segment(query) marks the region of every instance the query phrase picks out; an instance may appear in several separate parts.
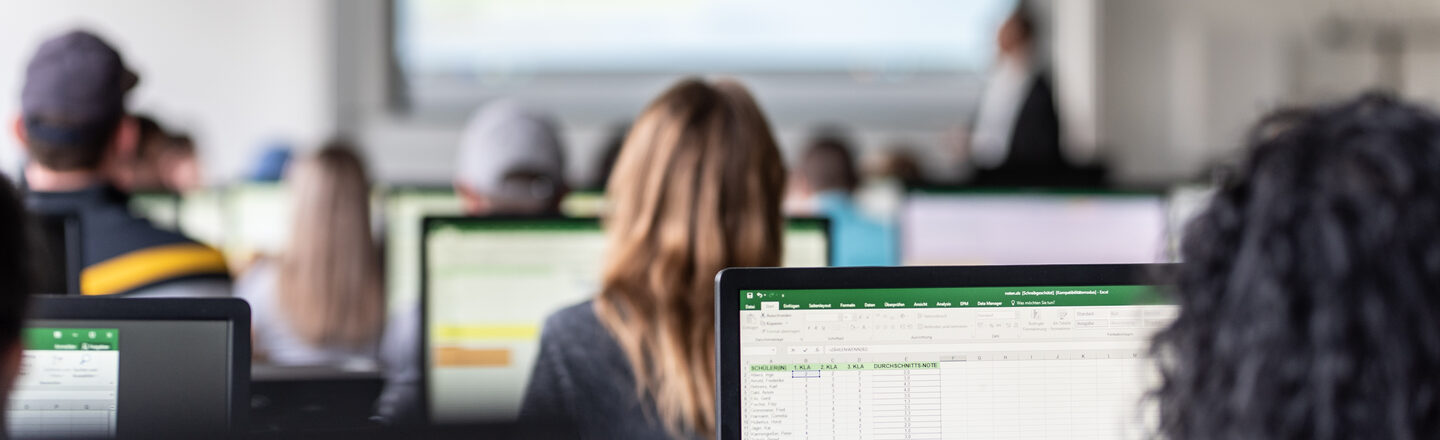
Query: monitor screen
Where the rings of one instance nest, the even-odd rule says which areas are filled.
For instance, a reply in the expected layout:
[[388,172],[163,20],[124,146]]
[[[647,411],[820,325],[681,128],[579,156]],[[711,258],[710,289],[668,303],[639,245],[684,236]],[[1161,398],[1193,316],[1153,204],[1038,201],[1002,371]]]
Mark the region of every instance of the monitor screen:
[[210,188],[188,193],[182,196],[179,206],[177,224],[178,230],[188,237],[194,239],[212,247],[223,249],[227,235],[225,212],[226,208],[223,190]]
[[1156,305],[1156,290],[1151,286],[1119,285],[1111,286],[1055,286],[785,290],[741,287],[739,301],[740,437],[746,439],[818,437],[831,438],[1132,438],[1143,425],[1141,397],[1158,379],[1147,353],[1151,336],[1175,316],[1174,306]]
[[29,321],[22,337],[24,346],[21,374],[9,400],[7,419],[11,438],[137,438],[160,435],[177,438],[227,434],[231,425],[231,325],[225,320],[79,320],[41,319]]
[[924,193],[912,195],[903,208],[900,227],[902,262],[906,265],[988,265],[1156,263],[1167,261],[1167,217],[1165,200],[1160,195],[1144,193],[1052,193],[975,192],[971,193]]
[[[538,349],[540,334],[545,318],[559,309],[591,298],[598,292],[606,242],[598,220],[592,219],[427,219],[425,237],[425,320],[427,327],[427,390],[431,421],[442,423],[513,420],[517,416]],[[826,266],[829,251],[827,223],[821,220],[792,220],[786,234],[786,264],[811,267]]]
[[1172,261],[1180,262],[1180,251],[1186,229],[1191,221],[1200,215],[1208,207],[1216,189],[1206,186],[1179,186],[1170,191],[1167,203],[1168,241],[1169,251]]
[[227,188],[224,196],[225,224],[229,233],[224,251],[232,260],[245,261],[256,255],[276,255],[284,250],[288,241],[292,219],[291,196],[287,187],[281,184],[246,184]]
[[389,308],[393,311],[404,311],[412,307],[419,300],[422,222],[425,217],[459,215],[463,214],[463,204],[453,190],[447,187],[429,188],[399,188],[387,190],[384,203],[386,279]]
[[131,195],[129,201],[129,208],[132,213],[148,220],[157,227],[168,230],[179,230],[181,213],[181,197],[175,194],[158,192],[151,192],[147,193],[136,193]]

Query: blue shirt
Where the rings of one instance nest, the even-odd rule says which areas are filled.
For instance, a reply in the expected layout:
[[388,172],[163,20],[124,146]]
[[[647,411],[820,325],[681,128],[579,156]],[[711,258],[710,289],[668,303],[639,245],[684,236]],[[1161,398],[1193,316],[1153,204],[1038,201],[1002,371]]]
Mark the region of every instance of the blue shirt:
[[815,195],[819,212],[831,221],[832,251],[834,266],[892,266],[898,264],[898,247],[896,241],[896,232],[893,224],[876,219],[860,210],[850,195],[842,191],[826,191]]

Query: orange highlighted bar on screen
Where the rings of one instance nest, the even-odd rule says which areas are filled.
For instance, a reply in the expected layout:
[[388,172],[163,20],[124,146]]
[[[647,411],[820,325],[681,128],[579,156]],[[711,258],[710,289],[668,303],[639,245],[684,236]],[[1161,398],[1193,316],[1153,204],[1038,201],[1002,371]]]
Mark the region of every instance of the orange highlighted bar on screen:
[[470,349],[454,347],[443,347],[434,350],[434,362],[436,366],[447,367],[510,367],[512,362],[512,352],[508,349]]

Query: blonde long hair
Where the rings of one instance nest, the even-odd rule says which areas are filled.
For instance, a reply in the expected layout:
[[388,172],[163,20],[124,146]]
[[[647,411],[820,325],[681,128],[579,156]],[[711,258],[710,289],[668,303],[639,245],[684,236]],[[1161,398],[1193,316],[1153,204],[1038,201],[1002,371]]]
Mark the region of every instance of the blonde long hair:
[[293,201],[293,214],[290,247],[282,257],[278,284],[279,304],[288,324],[305,342],[318,346],[362,347],[377,340],[383,325],[384,295],[382,289],[380,259],[371,233],[370,210],[370,183],[361,158],[345,145],[331,143],[314,155],[298,163],[290,176]]
[[654,100],[638,119],[623,146],[607,191],[612,208],[606,222],[609,245],[601,292],[595,304],[597,315],[625,352],[632,367],[640,395],[654,400],[660,421],[671,434],[714,435],[714,277],[726,267],[775,266],[780,263],[782,222],[781,201],[787,176],[783,162],[766,118],[744,86],[732,81],[705,82],[687,78]]

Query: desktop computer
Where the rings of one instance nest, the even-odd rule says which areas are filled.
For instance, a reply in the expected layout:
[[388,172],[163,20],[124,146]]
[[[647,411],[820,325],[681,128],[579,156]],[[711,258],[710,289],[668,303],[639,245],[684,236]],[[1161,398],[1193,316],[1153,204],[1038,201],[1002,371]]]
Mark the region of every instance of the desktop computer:
[[[515,420],[538,353],[540,333],[545,319],[555,311],[591,298],[599,291],[606,239],[597,219],[426,218],[422,261],[425,353],[425,395],[430,420],[435,423],[503,422]],[[790,221],[786,234],[786,265],[823,266],[829,262],[828,221],[799,219]]]

